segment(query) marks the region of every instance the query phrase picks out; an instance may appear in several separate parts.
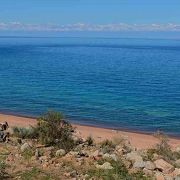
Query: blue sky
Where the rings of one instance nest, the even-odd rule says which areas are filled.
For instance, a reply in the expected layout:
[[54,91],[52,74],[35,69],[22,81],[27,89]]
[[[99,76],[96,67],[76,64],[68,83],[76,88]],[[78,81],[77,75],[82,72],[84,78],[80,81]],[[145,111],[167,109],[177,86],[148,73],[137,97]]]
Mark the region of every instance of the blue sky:
[[1,0],[0,5],[0,31],[39,31],[102,31],[180,31],[180,0]]

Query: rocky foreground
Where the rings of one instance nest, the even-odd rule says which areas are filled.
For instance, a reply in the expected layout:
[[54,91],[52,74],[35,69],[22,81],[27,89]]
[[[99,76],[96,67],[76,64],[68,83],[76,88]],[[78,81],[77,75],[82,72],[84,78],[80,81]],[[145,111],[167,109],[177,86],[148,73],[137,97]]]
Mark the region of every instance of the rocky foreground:
[[180,146],[173,151],[170,150],[166,140],[161,137],[158,145],[152,149],[140,150],[136,150],[136,148],[132,147],[128,140],[122,137],[117,138],[112,141],[106,140],[96,144],[91,137],[84,139],[73,135],[73,138],[77,145],[72,150],[68,151],[52,146],[47,147],[38,143],[37,139],[24,139],[13,136],[13,131],[11,134],[9,141],[0,144],[0,171],[1,175],[0,179],[44,179],[97,179],[97,180],[102,179],[139,179],[176,180],[180,180]]

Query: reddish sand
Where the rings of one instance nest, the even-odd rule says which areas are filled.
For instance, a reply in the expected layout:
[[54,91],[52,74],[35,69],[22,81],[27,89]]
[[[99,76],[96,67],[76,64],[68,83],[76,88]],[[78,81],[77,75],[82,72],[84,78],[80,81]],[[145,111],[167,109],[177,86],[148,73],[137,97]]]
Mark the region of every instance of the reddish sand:
[[[143,134],[139,133],[129,132],[119,131],[101,128],[99,128],[88,126],[76,125],[72,125],[74,126],[81,137],[86,138],[87,136],[91,136],[97,141],[101,141],[105,139],[112,139],[116,137],[123,137],[128,138],[132,145],[137,148],[140,149],[144,149],[149,148],[154,146],[158,141],[154,136],[150,135]],[[19,117],[15,116],[9,115],[0,114],[0,122],[2,122],[7,121],[12,128],[12,126],[27,127],[31,125],[35,125],[36,124],[36,120],[32,118]],[[174,148],[178,145],[180,145],[180,138],[174,139],[176,138],[170,138],[169,144]]]

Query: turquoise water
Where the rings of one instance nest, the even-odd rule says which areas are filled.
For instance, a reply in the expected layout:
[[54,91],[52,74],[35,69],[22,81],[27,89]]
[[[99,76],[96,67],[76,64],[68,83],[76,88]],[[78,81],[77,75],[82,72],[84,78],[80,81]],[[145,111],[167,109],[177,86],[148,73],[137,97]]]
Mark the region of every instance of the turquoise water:
[[0,112],[29,116],[37,116],[49,109],[56,110],[63,112],[70,121],[77,123],[111,128],[124,129],[145,132],[153,132],[157,130],[161,130],[171,135],[180,136],[180,41],[170,40],[121,39],[80,38],[79,38],[0,38]]

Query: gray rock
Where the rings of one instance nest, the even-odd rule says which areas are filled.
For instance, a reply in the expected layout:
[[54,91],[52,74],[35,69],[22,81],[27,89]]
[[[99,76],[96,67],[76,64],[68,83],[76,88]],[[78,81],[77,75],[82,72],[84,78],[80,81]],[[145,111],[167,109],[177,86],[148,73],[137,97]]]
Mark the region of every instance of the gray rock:
[[179,159],[175,161],[175,165],[180,168],[180,159]]
[[74,178],[77,176],[77,172],[78,171],[74,170],[70,172],[70,176]]
[[131,152],[126,155],[126,159],[132,161],[136,162],[137,161],[143,161],[142,157],[136,152],[134,151],[135,152]]
[[149,170],[154,170],[155,168],[155,164],[153,162],[149,161],[148,160],[145,164],[145,168]]
[[176,148],[175,152],[176,150],[176,152],[180,152],[180,146],[179,144]]
[[140,160],[136,161],[135,162],[133,165],[133,168],[144,168],[145,166],[145,162]]
[[35,151],[35,157],[37,160],[40,156],[39,150],[37,148]]
[[25,152],[26,150],[30,150],[31,148],[31,147],[28,143],[24,143],[21,147],[20,150],[21,148],[21,152]]
[[60,157],[65,155],[66,153],[64,149],[60,149],[56,151],[56,157]]
[[97,150],[91,154],[91,157],[97,158],[95,157],[101,157],[102,156],[102,152],[101,154],[99,150]]
[[113,169],[113,168],[109,162],[106,162],[102,165],[98,165],[97,163],[96,168],[99,169],[108,170]]
[[106,159],[110,159],[116,161],[117,161],[117,158],[115,154],[109,154],[107,153],[103,155],[103,158]]
[[153,171],[145,168],[144,167],[143,172],[144,174],[148,176],[153,176]]
[[180,180],[180,176],[178,176],[173,179],[175,180]]

